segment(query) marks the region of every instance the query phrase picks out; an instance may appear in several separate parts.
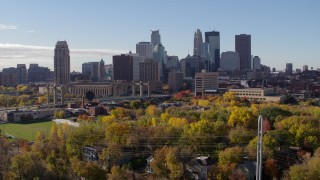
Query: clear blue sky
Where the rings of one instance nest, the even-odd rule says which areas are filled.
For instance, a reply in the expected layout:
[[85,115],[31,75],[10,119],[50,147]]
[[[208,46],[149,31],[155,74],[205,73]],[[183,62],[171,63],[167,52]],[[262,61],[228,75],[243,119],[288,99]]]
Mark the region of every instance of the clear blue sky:
[[102,57],[110,64],[112,59],[111,55],[118,52],[135,51],[135,44],[140,41],[150,41],[150,29],[160,29],[162,41],[169,55],[178,55],[180,59],[193,52],[193,32],[198,28],[203,32],[213,30],[221,31],[221,52],[230,50],[234,51],[234,35],[244,33],[252,35],[252,54],[260,56],[262,63],[283,70],[286,62],[292,62],[295,68],[301,68],[305,64],[315,68],[320,68],[320,0],[305,1],[297,0],[272,0],[268,1],[230,0],[152,0],[116,0],[111,1],[101,0],[86,1],[82,0],[56,0],[52,1],[30,0],[26,1],[10,0],[1,0],[0,5],[0,69],[20,63],[26,63],[37,62],[44,66],[53,66],[52,50],[46,56],[47,50],[41,51],[41,47],[47,48],[54,46],[57,40],[67,40],[71,50],[75,49],[89,51],[88,53],[71,54],[71,60],[72,70],[80,70],[81,64],[86,61],[97,61]]

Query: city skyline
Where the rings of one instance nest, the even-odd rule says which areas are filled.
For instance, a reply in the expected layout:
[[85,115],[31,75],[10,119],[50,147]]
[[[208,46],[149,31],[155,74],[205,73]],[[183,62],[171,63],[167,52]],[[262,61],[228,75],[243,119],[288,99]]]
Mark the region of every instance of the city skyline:
[[[57,40],[65,40],[69,43],[70,53],[71,70],[81,71],[81,66],[83,62],[98,61],[103,58],[107,64],[112,63],[112,56],[135,51],[135,47],[138,42],[151,40],[151,29],[160,29],[161,41],[169,55],[177,55],[180,59],[185,58],[188,54],[192,55],[194,32],[199,28],[203,33],[215,30],[220,32],[220,53],[228,51],[234,51],[234,36],[238,34],[250,34],[252,38],[252,55],[261,57],[261,63],[284,71],[286,63],[293,63],[293,69],[300,68],[305,64],[310,67],[319,68],[320,55],[315,53],[319,47],[320,38],[318,34],[320,27],[318,21],[319,13],[317,9],[320,5],[318,1],[301,2],[297,1],[277,2],[242,2],[232,1],[228,2],[202,1],[196,5],[189,1],[184,2],[178,1],[174,2],[166,1],[159,3],[142,1],[136,2],[127,1],[111,2],[96,1],[95,3],[70,1],[61,6],[62,1],[48,2],[29,1],[16,3],[12,2],[0,2],[1,7],[5,7],[0,13],[1,20],[0,25],[0,53],[1,69],[8,67],[14,67],[19,64],[39,63],[40,66],[47,66],[53,71],[53,49]],[[157,6],[158,13],[152,13]],[[116,12],[124,12],[120,15]]]

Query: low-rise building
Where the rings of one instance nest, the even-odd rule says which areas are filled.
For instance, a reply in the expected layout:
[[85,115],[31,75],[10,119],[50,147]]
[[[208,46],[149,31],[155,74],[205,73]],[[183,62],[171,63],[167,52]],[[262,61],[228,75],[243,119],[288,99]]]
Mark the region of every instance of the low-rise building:
[[274,88],[240,88],[238,89],[229,89],[229,92],[234,92],[236,97],[245,98],[249,100],[270,101],[273,102],[282,101],[284,98],[284,96],[279,95],[275,90]]
[[24,122],[32,120],[43,119],[48,119],[54,115],[54,109],[40,109],[38,110],[18,110],[4,111],[0,111],[0,119],[1,121],[10,122]]

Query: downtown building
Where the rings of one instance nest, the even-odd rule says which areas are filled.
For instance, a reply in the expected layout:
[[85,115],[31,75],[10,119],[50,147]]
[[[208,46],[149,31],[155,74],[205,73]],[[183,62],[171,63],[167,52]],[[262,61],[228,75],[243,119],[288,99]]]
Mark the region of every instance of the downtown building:
[[148,42],[140,42],[136,44],[136,53],[143,57],[152,59],[153,57],[153,47],[154,47],[152,43]]
[[140,81],[145,81],[143,82],[152,81],[160,81],[160,76],[159,67],[159,63],[156,62],[151,59],[146,59],[142,61],[141,61],[139,65],[140,65]]
[[201,56],[202,52],[202,47],[203,43],[202,32],[201,33],[200,29],[197,29],[195,33],[194,34],[194,46],[193,55],[197,56]]
[[240,70],[250,70],[251,68],[251,35],[243,34],[239,34],[241,35],[235,35],[235,51],[239,54],[240,60]]
[[293,71],[293,67],[292,63],[286,63],[286,67],[285,72],[287,75],[291,75]]
[[42,67],[37,64],[31,64],[29,65],[28,74],[28,82],[47,82],[50,78],[50,69],[47,67]]
[[195,96],[203,96],[207,94],[211,94],[216,93],[219,87],[219,73],[217,72],[206,72],[204,69],[202,72],[196,73],[195,78]]
[[144,58],[136,54],[128,53],[130,54],[125,54],[117,55],[113,56],[113,80],[117,81],[121,80],[129,82],[136,81],[140,81],[140,62],[145,59]]
[[[217,71],[220,67],[220,32],[216,31],[212,31],[210,32],[205,32],[205,39],[204,52],[203,54],[209,58],[208,68],[207,68],[210,72]],[[206,48],[209,50],[209,56],[205,53]]]
[[253,69],[258,70],[262,69],[261,68],[261,58],[260,60],[259,56],[254,56],[253,59]]
[[68,85],[70,81],[70,55],[68,45],[66,41],[58,41],[56,44],[54,51],[54,80],[57,85]]
[[93,82],[104,81],[106,74],[105,67],[103,59],[102,58],[100,62],[91,62],[83,63],[82,66],[82,73],[84,77],[89,77],[87,78]]
[[228,52],[222,52],[220,62],[220,69],[226,71],[231,72],[236,70],[240,70],[240,58],[238,53],[236,52],[230,51],[226,51]]
[[194,79],[196,73],[201,72],[204,68],[205,70],[205,61],[204,57],[196,56],[192,56],[188,55],[188,56],[180,61],[181,67],[181,71],[183,74],[184,78]]

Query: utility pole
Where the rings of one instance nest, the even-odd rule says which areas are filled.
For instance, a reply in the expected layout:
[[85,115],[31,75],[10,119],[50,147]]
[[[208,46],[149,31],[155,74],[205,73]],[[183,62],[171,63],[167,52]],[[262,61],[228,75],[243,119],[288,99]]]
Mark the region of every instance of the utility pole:
[[262,124],[263,118],[261,114],[258,119],[258,133],[257,131],[258,135],[257,148],[257,154],[256,171],[256,180],[260,180],[262,179],[261,175],[262,167],[262,148],[263,142],[262,144],[263,134],[263,122]]

